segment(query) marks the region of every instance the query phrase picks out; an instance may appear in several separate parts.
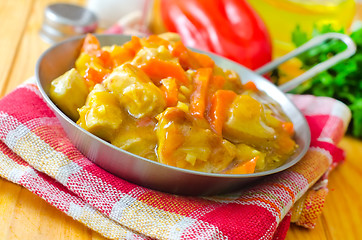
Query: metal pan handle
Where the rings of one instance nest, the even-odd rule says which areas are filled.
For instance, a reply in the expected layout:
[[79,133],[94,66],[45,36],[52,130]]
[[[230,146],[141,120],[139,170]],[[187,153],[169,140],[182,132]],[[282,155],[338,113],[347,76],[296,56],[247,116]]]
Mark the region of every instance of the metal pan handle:
[[325,42],[326,40],[337,39],[345,43],[347,47],[345,50],[339,53],[325,61],[318,64],[311,68],[307,71],[293,79],[279,86],[278,86],[283,92],[287,92],[293,89],[298,86],[302,83],[320,73],[328,69],[339,62],[348,58],[353,55],[356,51],[356,46],[352,39],[348,36],[344,34],[338,33],[327,33],[322,35],[315,37],[306,43],[296,49],[285,55],[259,68],[255,72],[258,74],[262,75],[276,68],[281,64],[292,58],[293,58],[303,53],[312,48]]

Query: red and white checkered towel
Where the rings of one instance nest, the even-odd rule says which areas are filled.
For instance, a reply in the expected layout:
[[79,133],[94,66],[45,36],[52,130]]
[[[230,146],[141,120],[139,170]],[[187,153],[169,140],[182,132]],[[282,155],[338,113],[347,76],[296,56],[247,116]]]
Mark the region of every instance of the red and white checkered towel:
[[105,171],[83,156],[69,141],[54,114],[42,99],[35,84],[28,83],[19,87],[0,101],[0,176],[23,186],[70,216],[105,236],[114,239],[284,239],[291,219],[298,224],[312,228],[322,209],[327,190],[326,186],[327,172],[344,158],[343,151],[335,146],[344,134],[350,118],[350,113],[347,107],[334,99],[309,96],[291,96],[292,100],[305,115],[312,131],[312,144],[306,156],[292,168],[264,179],[261,183],[251,185],[235,193],[211,197],[185,197],[154,191],[128,182]]

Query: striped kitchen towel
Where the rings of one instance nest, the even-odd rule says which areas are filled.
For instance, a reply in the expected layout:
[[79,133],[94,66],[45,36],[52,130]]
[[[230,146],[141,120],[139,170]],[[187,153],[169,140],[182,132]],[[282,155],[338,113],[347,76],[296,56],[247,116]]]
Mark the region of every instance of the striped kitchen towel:
[[322,97],[290,95],[291,99],[305,115],[312,132],[312,141],[311,146],[305,157],[290,169],[266,178],[259,182],[229,194],[209,197],[187,197],[163,193],[132,184],[105,171],[82,155],[70,142],[53,112],[47,107],[34,83],[28,83],[18,87],[0,101],[0,176],[23,186],[39,196],[60,210],[110,239],[265,239],[284,239],[291,220],[302,226],[312,228],[322,209],[327,190],[327,173],[344,159],[343,151],[335,146],[343,136],[351,116],[347,106],[333,99]]

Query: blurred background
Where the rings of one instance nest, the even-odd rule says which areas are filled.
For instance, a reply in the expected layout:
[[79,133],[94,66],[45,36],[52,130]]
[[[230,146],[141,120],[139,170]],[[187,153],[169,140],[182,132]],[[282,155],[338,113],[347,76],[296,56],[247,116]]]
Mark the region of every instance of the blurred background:
[[[189,46],[218,54],[233,60],[253,70],[258,68],[274,59],[284,55],[316,36],[329,32],[337,32],[350,35],[357,45],[357,53],[349,59],[336,65],[293,90],[293,93],[332,97],[340,100],[350,107],[353,117],[348,132],[358,138],[362,138],[362,84],[360,80],[362,73],[362,57],[361,53],[362,39],[361,21],[362,7],[362,2],[354,0],[217,0],[210,1],[204,0],[132,0],[134,1],[89,0],[87,5],[99,18],[99,28],[112,33],[135,33],[144,34],[159,33],[170,31],[179,33],[184,43]],[[279,85],[289,81],[317,64],[326,60],[345,49],[344,43],[333,40],[321,45],[296,58],[291,59],[272,72],[269,77],[275,84]]]
[[[185,45],[221,55],[254,70],[290,52],[318,35],[330,32],[342,33],[350,36],[357,45],[357,54],[314,77],[291,91],[297,94],[310,94],[335,98],[345,103],[350,108],[353,117],[348,131],[353,137],[362,138],[362,84],[360,80],[362,75],[362,32],[361,28],[362,10],[362,2],[354,0],[199,0],[89,0],[87,1],[75,1],[75,5],[84,9],[73,9],[75,6],[57,7],[50,5],[44,11],[43,27],[40,32],[43,39],[50,45],[74,35],[88,32],[143,35],[158,34],[169,31],[178,33]],[[346,46],[338,40],[330,40],[282,64],[266,76],[277,85],[283,84],[298,76],[309,69],[345,50]],[[96,21],[96,26],[92,20],[89,14],[94,14]],[[69,32],[69,26],[74,28]]]

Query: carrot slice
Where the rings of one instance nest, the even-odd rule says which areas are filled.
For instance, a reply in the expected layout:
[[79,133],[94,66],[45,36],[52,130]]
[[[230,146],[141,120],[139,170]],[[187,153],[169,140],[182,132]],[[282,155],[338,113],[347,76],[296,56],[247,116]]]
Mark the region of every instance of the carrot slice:
[[178,57],[179,59],[180,64],[182,65],[184,69],[192,69],[205,68],[209,68],[207,67],[213,68],[215,64],[213,60],[208,56],[205,54],[194,52],[190,50],[180,41],[173,44],[171,52],[173,56]]
[[165,95],[167,108],[168,107],[176,106],[178,101],[178,87],[175,79],[173,78],[164,78],[166,79],[162,79],[161,82],[162,86],[160,87],[163,91]]
[[201,67],[208,67],[213,68],[215,64],[211,57],[208,56],[208,55],[196,52],[190,51],[189,51],[191,56],[197,60],[197,61]]
[[124,44],[123,45],[124,48],[128,50],[132,51],[133,54],[136,54],[142,47],[141,40],[140,38],[136,36],[132,36],[131,40],[127,42]]
[[213,71],[212,68],[199,68],[196,73],[194,79],[194,90],[192,94],[191,93],[190,106],[190,111],[193,116],[200,118],[204,118],[204,114],[206,107],[207,96],[207,92],[209,85],[210,80],[212,76]]
[[254,173],[256,165],[256,163],[259,158],[259,156],[256,156],[250,160],[235,167],[229,170],[224,172],[224,173],[229,174],[247,174]]
[[188,84],[188,79],[183,69],[179,64],[174,62],[166,61],[156,58],[151,58],[145,63],[139,66],[139,68],[143,71],[153,80],[158,80],[169,77],[175,78],[177,81],[183,84]]
[[93,68],[89,67],[86,71],[84,77],[86,82],[89,87],[93,87],[95,84],[100,83],[109,75],[109,71],[105,70],[102,70],[98,71]]
[[294,126],[292,122],[284,122],[282,123],[282,127],[291,137],[294,133]]
[[172,47],[172,48],[171,52],[173,56],[178,57],[182,54],[188,51],[187,50],[187,49],[181,41],[179,41],[175,43]]
[[161,45],[166,47],[167,49],[170,44],[170,42],[162,38],[157,35],[151,35],[147,37],[146,40],[148,43],[153,44],[160,46]]
[[216,92],[216,90],[222,89],[226,81],[224,77],[219,75],[215,75],[211,80],[210,87],[214,88],[212,89],[217,89],[213,92]]
[[226,81],[224,77],[219,75],[214,75],[210,80],[207,96],[207,104],[206,108],[207,116],[206,114],[207,118],[210,111],[212,99],[212,98],[216,91],[219,90],[223,89],[223,87]]
[[111,54],[109,52],[105,51],[102,51],[102,50],[98,52],[96,56],[102,61],[104,67],[108,69],[112,69],[113,67],[113,61],[111,57]]
[[112,63],[113,61],[113,67],[115,67],[119,66],[128,61],[132,60],[138,51],[142,48],[141,41],[139,37],[133,36],[132,39],[121,46],[116,45],[112,46],[111,52],[110,52]]
[[113,61],[109,52],[102,50],[100,44],[98,40],[95,36],[91,34],[87,34],[83,42],[82,48],[81,51],[88,54],[89,56],[98,58],[101,62],[101,63],[104,68],[111,69],[113,66]]
[[101,49],[100,43],[99,42],[97,38],[92,34],[87,34],[83,42],[82,48],[81,51],[84,52],[88,53],[90,55],[97,55],[97,54]]
[[254,92],[258,91],[258,89],[254,82],[250,81],[249,81],[247,82],[243,85],[243,88],[246,90],[256,91]]
[[237,95],[236,93],[230,90],[217,90],[213,96],[211,102],[210,113],[209,111],[208,119],[211,127],[214,132],[219,135],[222,135],[222,128],[227,116],[227,110]]

